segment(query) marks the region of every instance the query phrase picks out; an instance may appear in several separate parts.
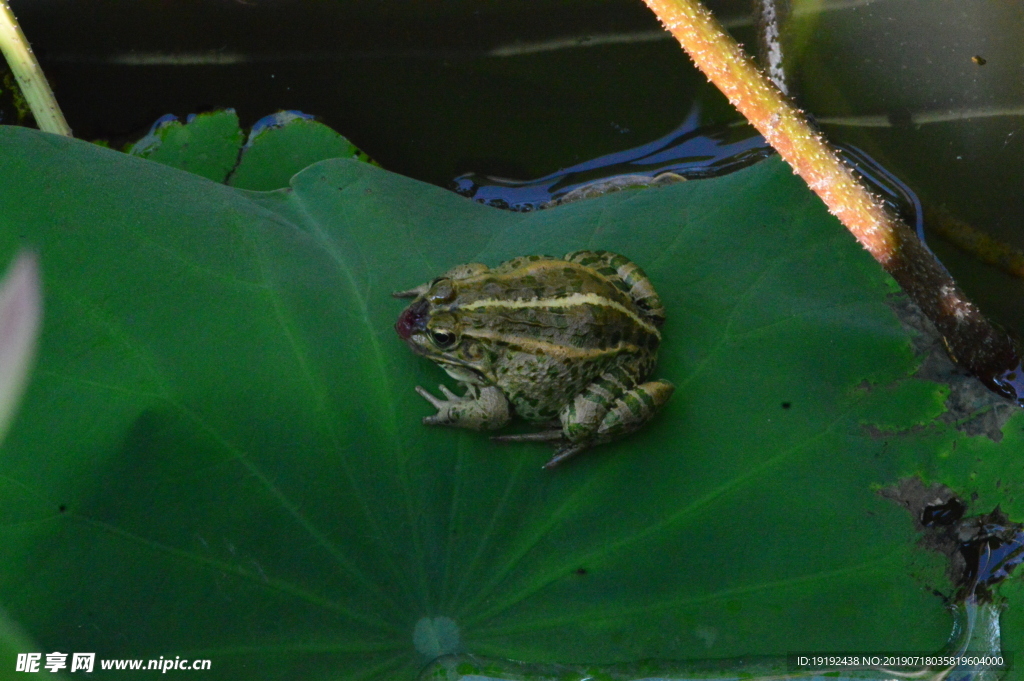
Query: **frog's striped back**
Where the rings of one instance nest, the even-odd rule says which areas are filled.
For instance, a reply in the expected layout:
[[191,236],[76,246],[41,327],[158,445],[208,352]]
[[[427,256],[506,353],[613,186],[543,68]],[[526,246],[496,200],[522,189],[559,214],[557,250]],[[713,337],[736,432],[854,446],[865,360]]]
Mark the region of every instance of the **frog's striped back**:
[[608,277],[585,265],[551,258],[531,256],[510,261],[494,269],[457,282],[457,294],[450,304],[438,306],[436,311],[455,315],[459,320],[462,334],[493,344],[500,344],[521,351],[550,356],[570,356],[593,361],[600,356],[657,352],[661,333],[650,316],[635,304],[630,295]]

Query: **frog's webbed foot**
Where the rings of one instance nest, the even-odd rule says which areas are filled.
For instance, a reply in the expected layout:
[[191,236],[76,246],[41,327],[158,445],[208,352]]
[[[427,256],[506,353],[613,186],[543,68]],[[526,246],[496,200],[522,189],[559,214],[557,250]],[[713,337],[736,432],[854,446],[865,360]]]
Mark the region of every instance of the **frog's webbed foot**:
[[491,439],[495,441],[506,442],[544,442],[555,441],[565,439],[562,431],[560,428],[556,430],[540,431],[529,433],[516,434],[497,436],[492,436]]
[[443,399],[438,398],[425,389],[420,386],[415,387],[416,392],[420,395],[439,411],[438,415],[424,417],[423,423],[432,425],[445,424],[445,422],[440,420],[441,414],[450,410],[450,403],[454,403],[466,400],[472,399],[471,391],[467,391],[466,396],[462,397],[457,396],[444,385],[442,383],[439,387],[440,392],[444,395]]
[[563,462],[589,449],[591,443],[573,443],[567,442],[556,448],[555,455],[542,467],[549,470],[555,468]]
[[552,469],[564,461],[584,451],[590,447],[590,443],[573,443],[566,440],[563,430],[559,427],[558,429],[537,431],[538,432],[499,436],[492,436],[491,440],[503,442],[556,442],[555,456],[545,464],[543,468]]
[[466,395],[459,397],[442,384],[438,387],[444,398],[438,398],[418,385],[415,390],[438,410],[436,415],[423,417],[423,423],[429,425],[443,425],[481,430],[490,430],[500,428],[507,424],[511,418],[508,401],[500,390],[492,385],[482,389],[472,385],[467,386]]

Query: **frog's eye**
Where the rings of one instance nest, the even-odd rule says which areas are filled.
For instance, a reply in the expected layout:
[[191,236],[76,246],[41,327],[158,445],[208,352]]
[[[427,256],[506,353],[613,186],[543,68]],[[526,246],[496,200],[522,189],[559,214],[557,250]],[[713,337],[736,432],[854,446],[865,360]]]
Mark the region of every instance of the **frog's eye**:
[[426,297],[431,303],[438,304],[442,304],[450,302],[455,299],[455,291],[451,280],[446,278],[441,278],[434,281],[429,290]]
[[456,340],[456,334],[450,330],[442,329],[431,329],[429,332],[431,339],[436,346],[441,349],[446,349],[452,346]]

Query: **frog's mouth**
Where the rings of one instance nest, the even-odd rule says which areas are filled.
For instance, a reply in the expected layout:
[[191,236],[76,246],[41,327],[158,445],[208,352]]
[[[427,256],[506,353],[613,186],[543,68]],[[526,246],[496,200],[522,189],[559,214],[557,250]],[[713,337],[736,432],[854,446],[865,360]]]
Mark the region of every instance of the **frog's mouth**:
[[414,350],[419,351],[416,343],[411,342],[412,336],[417,333],[424,333],[426,330],[426,325],[428,317],[429,304],[426,300],[422,299],[412,304],[402,312],[395,324],[395,329],[399,336],[408,343]]

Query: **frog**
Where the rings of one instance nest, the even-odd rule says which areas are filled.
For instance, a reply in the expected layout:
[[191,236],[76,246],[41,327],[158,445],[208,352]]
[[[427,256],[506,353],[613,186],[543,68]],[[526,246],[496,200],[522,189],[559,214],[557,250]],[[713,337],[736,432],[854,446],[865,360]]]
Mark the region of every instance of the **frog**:
[[540,427],[537,431],[493,437],[500,442],[549,442],[556,450],[544,467],[550,469],[596,446],[616,440],[645,426],[670,398],[675,388],[669,380],[649,380],[656,363],[666,309],[644,270],[623,255],[603,250],[578,250],[559,258],[545,255],[519,256],[492,267],[479,263],[462,264],[419,286],[392,294],[397,298],[413,298],[394,325],[398,335],[414,353],[433,361],[463,387],[462,396],[441,384],[440,398],[418,385],[415,389],[437,412],[423,418],[423,423],[487,431],[503,428],[517,416]]

